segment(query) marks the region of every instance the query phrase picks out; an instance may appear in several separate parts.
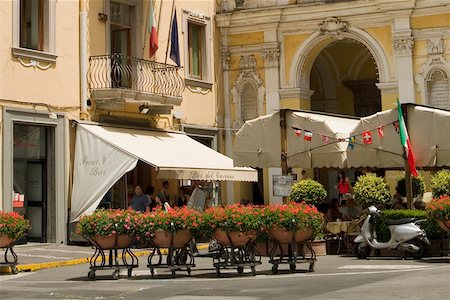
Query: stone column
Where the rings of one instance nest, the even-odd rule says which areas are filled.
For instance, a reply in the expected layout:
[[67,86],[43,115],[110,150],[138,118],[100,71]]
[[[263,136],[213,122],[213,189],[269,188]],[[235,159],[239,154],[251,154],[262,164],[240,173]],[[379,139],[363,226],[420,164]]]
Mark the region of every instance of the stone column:
[[395,53],[395,60],[399,89],[399,99],[401,103],[415,103],[414,78],[413,68],[412,53],[414,42],[410,25],[409,15],[407,16],[402,16],[394,19],[392,28],[393,34],[392,38],[393,42],[393,46]]

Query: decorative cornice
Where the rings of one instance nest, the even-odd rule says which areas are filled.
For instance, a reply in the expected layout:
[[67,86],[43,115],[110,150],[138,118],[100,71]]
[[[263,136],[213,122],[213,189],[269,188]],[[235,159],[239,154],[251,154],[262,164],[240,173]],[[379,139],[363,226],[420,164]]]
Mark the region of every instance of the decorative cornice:
[[243,70],[252,70],[256,69],[256,63],[257,65],[256,59],[254,55],[244,55],[240,57],[240,69]]
[[195,19],[199,21],[204,22],[205,18],[205,16],[200,12],[194,9],[195,10],[188,9],[190,10],[187,10],[189,18]]
[[323,22],[319,24],[320,32],[325,35],[329,34],[335,37],[340,40],[343,38],[341,35],[342,32],[346,32],[348,28],[348,22],[342,21],[336,17],[327,17]]
[[197,86],[193,86],[187,85],[187,88],[193,93],[204,95],[205,95],[212,91],[209,89],[204,89],[201,87]]
[[265,66],[268,67],[277,67],[279,63],[280,52],[278,48],[274,48],[276,49],[272,49],[262,50],[262,54],[265,61]]
[[398,93],[398,82],[385,82],[381,83],[376,83],[376,85],[381,92],[381,94],[394,94]]
[[50,68],[51,64],[52,63],[47,63],[47,64],[42,66],[38,60],[31,59],[30,58],[28,63],[24,61],[21,57],[18,57],[18,61],[24,66],[27,67],[31,67],[36,68],[36,67],[41,70],[46,70]]
[[395,51],[397,56],[411,56],[414,43],[414,41],[413,37],[409,36],[401,36],[399,37],[394,37],[393,42],[393,47]]

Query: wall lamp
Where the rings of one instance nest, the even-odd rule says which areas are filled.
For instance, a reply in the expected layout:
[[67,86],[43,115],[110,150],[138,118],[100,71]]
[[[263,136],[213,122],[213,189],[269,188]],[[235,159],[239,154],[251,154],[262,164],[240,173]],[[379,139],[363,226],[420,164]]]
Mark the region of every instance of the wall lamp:
[[141,105],[139,108],[139,113],[142,114],[147,114],[149,112],[150,108],[149,109],[148,105]]

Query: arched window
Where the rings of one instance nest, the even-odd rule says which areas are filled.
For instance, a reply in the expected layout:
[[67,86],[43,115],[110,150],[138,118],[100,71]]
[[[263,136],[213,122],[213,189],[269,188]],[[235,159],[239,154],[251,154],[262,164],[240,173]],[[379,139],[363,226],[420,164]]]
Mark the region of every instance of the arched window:
[[434,69],[429,75],[426,80],[427,88],[427,97],[429,105],[437,108],[446,109],[450,109],[450,91],[449,87],[450,83],[448,74],[444,70],[440,69]]
[[241,116],[243,121],[249,120],[258,117],[258,93],[255,87],[250,83],[246,83],[243,88],[242,90],[241,97]]

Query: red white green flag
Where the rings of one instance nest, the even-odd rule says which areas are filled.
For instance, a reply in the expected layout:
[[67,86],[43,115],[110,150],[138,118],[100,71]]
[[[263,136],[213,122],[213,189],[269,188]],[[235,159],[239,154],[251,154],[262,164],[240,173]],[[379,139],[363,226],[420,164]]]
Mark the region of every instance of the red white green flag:
[[410,141],[405,123],[403,117],[401,105],[398,99],[397,98],[398,117],[399,125],[399,129],[400,139],[401,143],[405,149],[406,154],[408,163],[410,169],[410,173],[414,176],[418,177],[418,173],[417,170],[415,166],[415,161],[411,146]]
[[153,0],[149,0],[149,18],[148,27],[147,29],[149,33],[150,37],[149,42],[150,40],[149,47],[149,51],[150,57],[154,57],[153,56],[156,52],[158,48],[158,40],[155,15],[154,14]]

